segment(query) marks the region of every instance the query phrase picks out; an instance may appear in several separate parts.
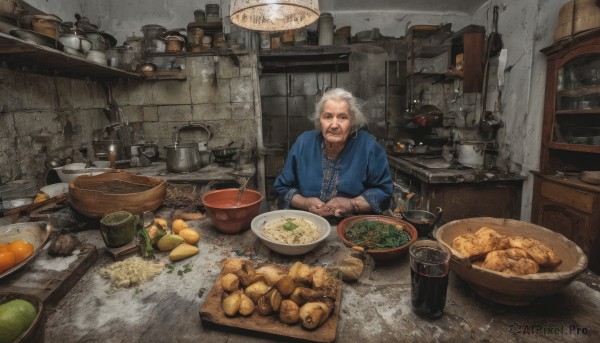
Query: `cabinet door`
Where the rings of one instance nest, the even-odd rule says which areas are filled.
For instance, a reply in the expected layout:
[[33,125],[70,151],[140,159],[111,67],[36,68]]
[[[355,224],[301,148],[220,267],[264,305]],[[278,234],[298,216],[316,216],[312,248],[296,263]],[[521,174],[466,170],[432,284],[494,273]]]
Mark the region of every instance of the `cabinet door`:
[[587,231],[589,217],[586,215],[552,202],[541,200],[540,207],[538,214],[537,223],[542,226],[554,231],[560,233],[580,246],[585,251],[587,247],[581,241],[581,235]]

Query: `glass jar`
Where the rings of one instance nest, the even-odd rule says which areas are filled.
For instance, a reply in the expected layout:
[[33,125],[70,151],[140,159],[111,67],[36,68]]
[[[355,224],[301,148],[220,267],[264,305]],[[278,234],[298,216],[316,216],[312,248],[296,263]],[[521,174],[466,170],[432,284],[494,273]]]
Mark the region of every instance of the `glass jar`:
[[219,4],[206,4],[205,7],[206,17],[206,21],[207,23],[216,22],[220,22],[221,18],[219,12],[219,8],[220,8]]

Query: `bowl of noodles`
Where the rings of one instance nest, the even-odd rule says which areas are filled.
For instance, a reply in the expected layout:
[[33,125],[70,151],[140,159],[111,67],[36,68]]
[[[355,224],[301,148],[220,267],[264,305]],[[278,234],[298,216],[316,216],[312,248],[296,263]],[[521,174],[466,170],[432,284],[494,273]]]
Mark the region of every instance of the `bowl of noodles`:
[[339,223],[337,227],[338,237],[348,246],[356,250],[364,252],[370,255],[376,263],[387,263],[396,260],[406,252],[411,244],[417,240],[418,234],[416,229],[412,224],[397,218],[381,215],[359,215],[346,218]]
[[305,254],[313,250],[324,240],[330,235],[331,227],[327,220],[319,216],[309,212],[294,210],[280,210],[264,213],[259,215],[254,218],[251,223],[251,229],[262,242],[270,249],[284,255],[300,255]]

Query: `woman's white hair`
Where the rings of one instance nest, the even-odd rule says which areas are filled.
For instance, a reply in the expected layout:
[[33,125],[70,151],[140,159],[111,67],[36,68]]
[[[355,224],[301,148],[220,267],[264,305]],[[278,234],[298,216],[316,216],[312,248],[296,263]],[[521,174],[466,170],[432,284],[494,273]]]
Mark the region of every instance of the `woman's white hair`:
[[325,92],[316,104],[314,113],[308,117],[313,121],[317,131],[321,131],[320,122],[320,117],[323,111],[324,103],[329,100],[338,101],[345,101],[349,106],[349,114],[352,121],[351,130],[353,132],[368,124],[367,118],[365,116],[362,111],[362,101],[354,96],[348,91],[342,88],[334,88]]

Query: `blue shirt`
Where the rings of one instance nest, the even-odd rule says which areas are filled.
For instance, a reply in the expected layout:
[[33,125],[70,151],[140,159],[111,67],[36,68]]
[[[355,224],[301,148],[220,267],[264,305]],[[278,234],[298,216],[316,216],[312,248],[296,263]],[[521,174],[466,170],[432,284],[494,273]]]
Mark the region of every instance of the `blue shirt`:
[[305,132],[299,136],[290,151],[282,171],[275,181],[273,188],[278,194],[284,208],[290,207],[292,197],[297,193],[305,197],[319,197],[324,203],[337,196],[342,197],[352,198],[362,195],[370,205],[374,213],[380,213],[388,208],[393,190],[393,185],[385,151],[372,135],[365,131],[359,130],[356,136],[352,134],[348,139],[342,151],[336,159],[331,159],[326,156],[324,139],[321,133],[314,130]]

